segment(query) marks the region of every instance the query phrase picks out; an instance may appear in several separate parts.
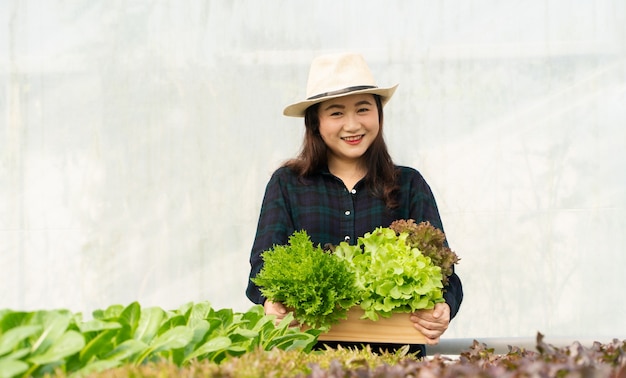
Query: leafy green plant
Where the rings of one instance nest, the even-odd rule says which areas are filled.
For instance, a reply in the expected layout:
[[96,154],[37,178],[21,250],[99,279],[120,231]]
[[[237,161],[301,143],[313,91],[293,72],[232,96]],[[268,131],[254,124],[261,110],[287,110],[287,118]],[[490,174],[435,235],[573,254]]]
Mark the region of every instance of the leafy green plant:
[[364,317],[373,320],[378,320],[378,316],[389,317],[395,312],[411,312],[421,309],[428,309],[433,308],[435,304],[443,301],[441,268],[432,263],[431,259],[423,255],[419,249],[411,247],[407,242],[408,233],[397,234],[390,228],[379,227],[372,232],[368,233],[358,239],[357,245],[350,245],[344,241],[335,248],[334,254],[337,258],[348,263],[356,278],[356,283],[362,294],[360,305],[365,312]]
[[0,376],[12,376],[20,374],[26,376],[48,374],[64,363],[65,359],[81,350],[85,346],[84,338],[72,325],[72,314],[66,310],[51,312],[44,311],[28,312],[3,312],[0,322]]
[[445,243],[446,240],[443,232],[433,226],[427,221],[416,224],[412,218],[408,220],[396,220],[389,227],[399,235],[404,232],[408,234],[406,241],[411,247],[419,249],[422,254],[430,258],[433,263],[441,268],[443,277],[443,281],[444,287],[448,282],[448,278],[453,272],[453,265],[458,263],[460,259]]
[[310,351],[315,344],[319,330],[302,331],[288,326],[293,319],[291,315],[278,324],[274,323],[275,317],[265,315],[262,306],[255,306],[245,313],[234,312],[230,309],[214,310],[208,302],[189,303],[176,310],[166,311],[158,307],[142,308],[136,301],[127,306],[115,305],[103,310],[94,311],[92,320],[83,321],[80,313],[74,314],[67,310],[24,312],[5,310],[0,311],[0,377],[31,376],[38,377],[53,373],[69,373],[82,376],[124,365],[138,366],[146,363],[167,360],[179,367],[186,366],[200,359],[218,364],[228,357],[238,356],[257,349],[264,350],[276,349]]
[[278,245],[263,253],[264,267],[252,281],[261,287],[261,291],[265,297],[274,302],[280,302],[294,311],[295,318],[303,324],[320,329],[327,329],[338,321],[347,317],[347,309],[355,305],[362,295],[355,284],[355,277],[349,268],[347,262],[337,259],[332,255],[326,252],[319,246],[315,247],[305,231],[297,231],[290,236],[288,245]]

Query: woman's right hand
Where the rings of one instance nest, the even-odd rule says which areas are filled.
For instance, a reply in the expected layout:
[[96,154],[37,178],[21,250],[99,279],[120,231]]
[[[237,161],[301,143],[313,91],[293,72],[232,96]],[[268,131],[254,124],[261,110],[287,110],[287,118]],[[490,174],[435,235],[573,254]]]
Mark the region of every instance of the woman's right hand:
[[[289,312],[283,304],[279,302],[274,302],[266,300],[264,304],[264,311],[266,315],[276,315],[275,324],[279,324],[282,320]],[[299,323],[294,319],[290,324],[290,326],[295,326]]]

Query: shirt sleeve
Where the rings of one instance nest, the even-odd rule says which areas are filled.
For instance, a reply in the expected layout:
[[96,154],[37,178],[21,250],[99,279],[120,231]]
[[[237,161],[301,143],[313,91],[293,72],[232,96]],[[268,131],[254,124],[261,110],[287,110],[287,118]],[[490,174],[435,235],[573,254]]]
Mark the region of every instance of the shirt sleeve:
[[251,268],[246,293],[247,297],[255,304],[263,304],[265,300],[258,287],[251,280],[261,271],[263,264],[262,254],[276,245],[282,245],[287,244],[289,236],[293,233],[294,229],[292,218],[290,214],[288,198],[286,194],[285,177],[281,173],[284,169],[274,173],[267,185],[262,203],[257,229],[250,257],[250,264]]

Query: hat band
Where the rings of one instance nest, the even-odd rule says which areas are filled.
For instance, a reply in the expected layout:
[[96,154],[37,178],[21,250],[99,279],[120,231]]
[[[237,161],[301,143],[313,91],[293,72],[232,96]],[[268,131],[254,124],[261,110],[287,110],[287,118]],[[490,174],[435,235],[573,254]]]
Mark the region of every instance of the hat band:
[[312,100],[324,97],[337,95],[351,92],[361,90],[377,88],[376,86],[366,85],[362,85],[364,86],[354,86],[334,91],[326,92],[307,98],[307,100]]

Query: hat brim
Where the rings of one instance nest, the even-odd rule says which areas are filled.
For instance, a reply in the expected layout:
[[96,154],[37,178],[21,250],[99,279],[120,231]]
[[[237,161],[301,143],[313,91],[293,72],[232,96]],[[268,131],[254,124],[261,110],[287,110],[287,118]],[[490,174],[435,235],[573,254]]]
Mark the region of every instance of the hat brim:
[[283,111],[284,116],[299,117],[304,117],[307,108],[313,105],[335,98],[358,94],[375,94],[381,96],[381,101],[383,106],[387,103],[394,93],[399,84],[393,85],[395,86],[384,88],[370,88],[358,90],[342,92],[338,94],[320,97],[313,99],[301,101],[287,106]]

